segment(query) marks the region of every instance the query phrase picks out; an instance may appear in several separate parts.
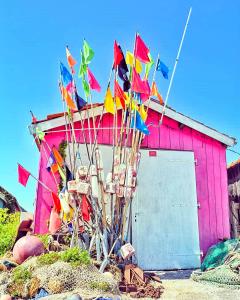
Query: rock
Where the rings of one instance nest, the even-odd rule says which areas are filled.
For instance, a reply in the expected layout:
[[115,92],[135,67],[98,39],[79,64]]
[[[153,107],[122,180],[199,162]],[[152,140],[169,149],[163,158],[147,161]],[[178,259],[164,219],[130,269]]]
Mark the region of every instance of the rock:
[[82,300],[82,296],[81,298],[78,294],[74,294],[72,295],[67,297],[66,300]]
[[2,295],[0,299],[1,300],[12,300],[12,297],[8,294],[4,295]]
[[13,257],[15,261],[19,264],[20,264],[25,261],[28,257],[34,256],[38,256],[44,253],[44,245],[40,239],[38,237],[34,236],[24,236],[18,240],[14,246],[13,251]]

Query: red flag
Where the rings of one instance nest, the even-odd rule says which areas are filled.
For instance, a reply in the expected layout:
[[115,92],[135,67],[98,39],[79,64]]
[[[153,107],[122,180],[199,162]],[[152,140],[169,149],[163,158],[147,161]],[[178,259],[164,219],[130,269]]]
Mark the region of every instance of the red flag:
[[115,95],[116,99],[116,104],[118,104],[117,101],[118,103],[118,98],[119,100],[121,105],[124,110],[126,106],[125,105],[126,97],[124,93],[124,92],[121,87],[118,83],[119,82],[115,81],[114,90]]
[[22,184],[24,186],[26,186],[27,183],[30,175],[31,175],[30,172],[29,172],[19,164],[18,165],[18,182]]
[[150,88],[147,80],[142,80],[140,76],[136,71],[134,67],[132,73],[132,90],[138,93],[144,94],[147,95],[143,98],[148,98],[150,94]]
[[123,55],[122,52],[119,47],[116,41],[114,41],[114,68],[116,68],[120,63],[123,59]]
[[54,193],[52,191],[51,194],[53,200],[54,206],[58,214],[59,212],[60,214],[61,209],[61,205],[59,197]]
[[135,52],[134,54],[136,58],[137,58],[144,63],[146,63],[150,62],[149,54],[149,50],[148,48],[143,41],[139,35],[137,35],[136,39],[135,48]]
[[89,84],[92,90],[95,90],[99,92],[101,91],[101,88],[99,84],[96,79],[88,67],[87,71],[88,75]]
[[81,209],[82,211],[83,220],[87,222],[91,221],[90,220],[90,214],[92,211],[91,207],[88,201],[87,200],[86,195],[82,195]]

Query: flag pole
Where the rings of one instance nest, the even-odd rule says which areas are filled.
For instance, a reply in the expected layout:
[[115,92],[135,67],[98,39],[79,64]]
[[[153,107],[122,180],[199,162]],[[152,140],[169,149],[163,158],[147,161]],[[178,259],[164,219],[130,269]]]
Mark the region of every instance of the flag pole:
[[40,180],[35,177],[31,172],[30,175],[31,176],[38,182],[47,190],[52,193],[53,191],[48,187]]
[[186,23],[184,29],[183,33],[179,47],[177,55],[174,66],[173,70],[169,84],[167,92],[165,101],[162,112],[161,118],[159,124],[161,126],[163,122],[163,118],[165,113],[166,108],[169,96],[173,81],[176,69],[179,59],[182,47],[186,32],[191,15],[192,9],[192,7],[190,7]]

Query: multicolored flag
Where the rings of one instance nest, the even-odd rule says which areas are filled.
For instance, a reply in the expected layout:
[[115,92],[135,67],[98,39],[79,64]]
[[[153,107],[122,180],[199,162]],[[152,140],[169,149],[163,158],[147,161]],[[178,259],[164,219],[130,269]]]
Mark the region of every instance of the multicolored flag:
[[83,53],[85,65],[86,64],[88,65],[90,63],[94,56],[94,52],[87,42],[86,41],[84,38],[83,47]]
[[106,112],[108,112],[112,114],[115,114],[115,108],[113,99],[112,94],[109,86],[107,89],[107,91],[105,96],[104,105]]
[[158,99],[161,105],[165,104],[164,103],[163,99],[161,95],[158,91],[157,86],[155,80],[152,85],[151,92],[150,96],[151,95],[152,96],[156,96]]
[[73,69],[76,63],[77,63],[76,61],[72,56],[68,48],[68,45],[66,48],[66,53],[68,64],[72,71],[72,73],[74,73],[74,69]]
[[51,150],[50,155],[48,159],[47,166],[46,168],[49,173],[51,170],[51,172],[56,173],[58,170],[58,165],[54,156],[53,152]]
[[29,172],[23,167],[19,164],[18,165],[18,182],[22,184],[24,186],[26,186],[27,183],[30,175],[32,174]]
[[91,71],[89,70],[91,69],[87,68],[88,79],[90,87],[93,90],[95,90],[99,92],[101,91],[101,88],[98,82]]
[[126,93],[129,90],[131,85],[128,76],[128,69],[123,52],[120,46],[120,44],[119,46],[115,40],[114,45],[114,68],[117,69],[118,73],[118,75],[123,82],[123,89]]
[[[133,54],[129,51],[127,51],[126,54],[126,63],[132,67],[133,67],[134,62],[134,58]],[[142,66],[141,62],[137,59],[136,58],[135,64],[135,68],[137,73],[140,74],[142,71]]]
[[168,79],[169,68],[159,59],[157,63],[156,71],[157,69],[157,71],[161,71],[162,74],[165,79]]
[[141,62],[146,63],[150,62],[149,54],[149,50],[147,46],[145,44],[141,38],[139,34],[138,33],[136,39],[135,43],[135,47],[134,56],[140,60]]
[[131,128],[135,128],[137,129],[141,132],[146,135],[149,135],[150,133],[146,125],[140,115],[138,111],[136,111],[135,114],[136,115],[132,117],[131,122]]
[[145,110],[145,108],[143,104],[141,104],[139,108],[139,113],[144,122],[146,121],[147,117],[147,110]]

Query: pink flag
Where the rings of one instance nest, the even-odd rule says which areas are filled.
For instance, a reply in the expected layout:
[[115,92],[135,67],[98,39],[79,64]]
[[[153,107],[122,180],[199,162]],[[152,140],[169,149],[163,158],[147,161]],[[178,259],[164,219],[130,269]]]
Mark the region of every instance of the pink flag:
[[87,71],[88,75],[88,79],[90,87],[93,90],[95,90],[99,92],[101,91],[101,88],[99,84],[93,74],[88,67]]
[[26,186],[27,183],[30,175],[31,175],[30,172],[29,172],[19,164],[18,165],[18,182],[22,184],[24,186]]
[[150,94],[150,87],[147,80],[142,80],[140,76],[136,71],[134,67],[132,73],[132,90],[138,93],[140,93],[146,95],[145,98],[148,98]]
[[143,41],[139,35],[137,35],[136,40],[135,48],[135,52],[134,54],[136,58],[137,58],[144,63],[146,63],[150,62],[149,54],[149,50],[148,48]]

